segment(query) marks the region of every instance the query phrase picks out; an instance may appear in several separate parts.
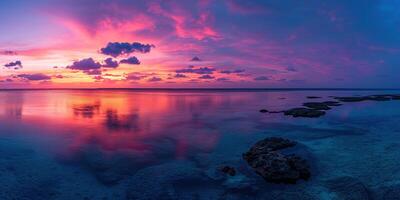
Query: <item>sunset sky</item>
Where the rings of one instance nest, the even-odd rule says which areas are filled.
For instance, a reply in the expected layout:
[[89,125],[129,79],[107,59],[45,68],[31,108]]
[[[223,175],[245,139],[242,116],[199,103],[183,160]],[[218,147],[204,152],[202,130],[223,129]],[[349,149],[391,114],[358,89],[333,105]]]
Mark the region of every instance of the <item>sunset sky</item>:
[[400,1],[392,0],[343,0],[335,1],[313,0],[309,1],[263,0],[155,0],[151,1],[141,0],[0,0],[0,88],[109,88],[126,87],[143,88],[154,87],[158,88],[219,87],[239,88],[252,87],[268,88],[285,87],[332,87],[363,88],[371,87],[394,88],[399,86],[400,42]]

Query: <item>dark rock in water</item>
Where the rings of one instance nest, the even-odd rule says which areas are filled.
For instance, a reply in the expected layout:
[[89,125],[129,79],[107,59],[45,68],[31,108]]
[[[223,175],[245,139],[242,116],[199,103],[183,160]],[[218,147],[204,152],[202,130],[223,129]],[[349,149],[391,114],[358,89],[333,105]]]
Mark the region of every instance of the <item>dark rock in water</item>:
[[367,100],[363,97],[335,97],[333,98],[343,102],[359,102]]
[[223,166],[223,168],[222,166],[220,170],[222,171],[222,172],[231,176],[235,176],[236,172],[235,168],[233,167],[227,166]]
[[340,177],[332,179],[327,181],[327,187],[333,192],[337,195],[338,199],[343,200],[367,200],[371,199],[368,191],[364,184],[362,183],[358,180],[352,177],[346,176],[342,176],[344,177]]
[[326,102],[321,102],[328,106],[341,106],[342,104],[336,101],[324,101]]
[[388,101],[392,99],[392,97],[387,95],[373,95],[365,97],[367,99],[365,100],[380,101]]
[[393,101],[394,100],[400,100],[400,95],[391,95]]
[[308,99],[317,99],[322,97],[314,96],[307,96]]
[[263,113],[267,113],[269,111],[265,109],[261,109],[259,112]]
[[303,103],[303,106],[314,109],[319,110],[330,110],[331,108],[327,105],[325,103],[319,102],[306,102],[308,103]]
[[256,144],[252,146],[249,152],[251,152],[254,154],[260,154],[271,151],[275,151],[287,148],[292,147],[296,145],[296,142],[286,139],[278,137],[270,137],[268,138],[267,138],[257,142]]
[[293,147],[297,143],[286,139],[280,138],[271,137],[273,138],[267,138],[258,142],[250,148],[250,150],[243,155],[244,160],[255,170],[255,172],[261,176],[267,181],[275,183],[288,183],[293,184],[297,182],[297,180],[302,179],[307,180],[311,175],[308,164],[305,160],[298,156],[294,155],[285,155],[277,151],[286,148]]
[[294,108],[289,110],[284,111],[285,116],[286,115],[290,115],[294,117],[303,117],[314,118],[322,116],[326,113],[323,111],[313,109],[305,108]]
[[353,102],[370,101],[389,101],[391,100],[400,97],[397,95],[370,95],[368,96],[347,97],[333,97],[336,99],[343,102]]

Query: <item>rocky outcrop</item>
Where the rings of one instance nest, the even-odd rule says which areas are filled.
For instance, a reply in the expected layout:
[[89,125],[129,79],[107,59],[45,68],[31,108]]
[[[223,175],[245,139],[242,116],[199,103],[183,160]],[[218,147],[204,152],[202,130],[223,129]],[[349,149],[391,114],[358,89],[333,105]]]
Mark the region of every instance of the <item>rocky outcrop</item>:
[[308,96],[305,98],[312,99],[317,99],[322,97],[316,96]]
[[314,109],[306,108],[294,108],[284,111],[285,116],[286,115],[289,115],[295,117],[301,117],[314,118],[319,117],[325,115],[325,112],[323,111],[318,110]]
[[308,103],[303,103],[303,106],[313,109],[320,110],[330,110],[331,108],[326,104],[322,102],[306,102]]
[[388,101],[392,100],[399,99],[400,97],[399,95],[367,95],[369,96],[364,96],[346,97],[333,97],[336,99],[343,102],[353,102],[370,101]]
[[297,143],[283,138],[271,137],[260,141],[251,147],[249,151],[243,154],[243,157],[256,173],[263,177],[266,181],[276,183],[284,183],[295,184],[298,180],[302,179],[306,180],[311,176],[309,165],[308,167],[307,161],[300,157],[295,155],[286,155],[279,151],[288,148],[295,146]]

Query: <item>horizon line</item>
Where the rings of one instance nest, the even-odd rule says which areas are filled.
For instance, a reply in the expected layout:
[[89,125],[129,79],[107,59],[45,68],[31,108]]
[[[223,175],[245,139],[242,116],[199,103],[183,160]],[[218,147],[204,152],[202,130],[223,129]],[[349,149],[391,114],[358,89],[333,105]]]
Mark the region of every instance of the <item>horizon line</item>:
[[151,90],[155,91],[156,90],[167,90],[176,91],[191,90],[204,91],[208,90],[231,91],[249,90],[258,91],[277,91],[281,90],[288,91],[324,91],[322,90],[331,91],[335,91],[333,90],[340,91],[340,90],[345,91],[355,90],[362,91],[366,91],[371,90],[369,91],[390,90],[400,90],[400,88],[0,88],[0,91],[5,91],[28,90],[139,90],[137,91]]

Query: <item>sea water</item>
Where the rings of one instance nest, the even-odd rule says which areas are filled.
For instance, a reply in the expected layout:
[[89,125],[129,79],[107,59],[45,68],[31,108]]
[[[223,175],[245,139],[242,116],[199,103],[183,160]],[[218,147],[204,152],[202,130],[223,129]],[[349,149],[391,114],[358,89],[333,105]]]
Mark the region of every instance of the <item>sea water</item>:
[[[0,199],[193,199],[343,199],[348,197],[377,199],[396,196],[400,190],[400,100],[379,102],[371,101],[348,103],[330,110],[321,118],[296,118],[279,114],[259,113],[260,109],[278,111],[300,106],[305,102],[332,100],[332,96],[346,96],[400,93],[400,91],[364,90],[13,90],[0,92]],[[272,136],[287,138],[298,142],[299,154],[304,155],[311,166],[311,179],[288,185],[268,183],[255,173],[241,157],[256,141]],[[237,172],[234,177],[219,173],[220,166],[234,166]],[[317,96],[321,99],[308,99],[307,96]]]

